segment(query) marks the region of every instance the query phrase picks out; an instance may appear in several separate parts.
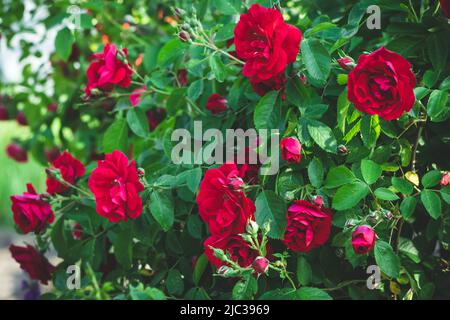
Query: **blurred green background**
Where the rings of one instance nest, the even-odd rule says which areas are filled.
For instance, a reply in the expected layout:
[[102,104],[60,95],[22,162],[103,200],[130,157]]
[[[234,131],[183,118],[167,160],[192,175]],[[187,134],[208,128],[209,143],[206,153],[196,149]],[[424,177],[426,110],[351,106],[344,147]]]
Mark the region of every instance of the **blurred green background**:
[[18,163],[8,157],[5,151],[6,147],[13,137],[21,138],[29,136],[31,134],[28,127],[19,126],[15,120],[10,121],[0,121],[0,225],[13,227],[13,221],[12,217],[10,195],[19,194],[26,190],[26,182],[32,182],[38,192],[45,192],[45,172],[42,166],[35,161],[30,154],[28,154],[29,160],[25,163]]

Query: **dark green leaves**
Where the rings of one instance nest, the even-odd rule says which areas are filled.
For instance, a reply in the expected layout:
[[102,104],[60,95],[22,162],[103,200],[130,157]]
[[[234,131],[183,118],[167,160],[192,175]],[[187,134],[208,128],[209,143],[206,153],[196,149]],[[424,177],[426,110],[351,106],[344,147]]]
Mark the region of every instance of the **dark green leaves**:
[[426,210],[433,219],[437,219],[441,215],[442,209],[441,199],[435,191],[425,189],[424,191],[423,189],[420,195],[420,198]]
[[335,188],[345,184],[350,183],[356,180],[356,178],[354,174],[347,167],[343,166],[337,166],[339,167],[335,167],[331,168],[326,178],[325,185],[328,188]]
[[254,117],[254,124],[256,129],[267,129],[274,128],[278,122],[278,118],[277,114],[279,111],[275,106],[278,96],[278,92],[274,91],[271,91],[261,98],[257,104],[255,108]]
[[286,226],[286,205],[283,200],[272,191],[270,190],[265,190],[259,194],[255,202],[256,208],[255,216],[257,223],[261,226],[268,221],[271,221],[270,227],[270,231],[268,235],[272,238],[279,239],[283,238]]
[[324,175],[324,171],[322,163],[319,158],[313,158],[308,167],[308,175],[312,185],[317,188],[321,186],[323,183]]
[[73,35],[71,31],[67,28],[64,28],[59,31],[58,32],[55,39],[55,48],[57,53],[63,60],[67,61],[70,55],[72,50],[72,46],[75,40]]
[[339,210],[344,210],[349,209],[357,205],[359,201],[360,201],[369,193],[369,189],[367,185],[363,182],[357,181],[343,186],[338,189],[333,198],[332,205],[334,209]]
[[127,121],[130,128],[133,133],[140,137],[145,138],[148,136],[149,132],[149,126],[147,118],[144,111],[138,107],[137,107],[130,109],[127,113]]
[[332,300],[332,297],[326,292],[318,288],[308,287],[302,287],[298,290],[297,291],[297,295],[300,300]]
[[156,191],[152,192],[150,199],[150,209],[152,214],[155,219],[160,225],[164,231],[168,231],[172,227],[174,220],[174,204],[171,192],[166,190]]
[[413,191],[413,186],[411,183],[404,179],[396,177],[392,177],[391,182],[395,189],[401,193],[406,195],[410,195]]
[[209,62],[211,70],[215,77],[218,82],[223,82],[226,76],[226,71],[225,66],[222,61],[220,56],[218,55],[211,55],[209,59]]
[[364,179],[368,184],[372,184],[376,182],[380,176],[382,172],[382,170],[381,166],[376,163],[375,162],[370,160],[365,159],[361,161],[361,171]]
[[315,39],[303,39],[301,43],[301,54],[306,68],[308,72],[308,79],[312,80],[313,85],[315,81],[320,87],[324,85],[329,75],[331,69],[330,56],[327,49],[323,46],[319,40]]
[[394,192],[387,188],[381,187],[374,191],[375,196],[379,199],[383,200],[390,201],[398,200],[399,198]]
[[250,274],[243,279],[237,282],[233,288],[232,294],[232,298],[235,300],[247,300],[252,299],[257,292],[258,288],[257,279]]
[[423,186],[426,188],[430,188],[435,186],[440,182],[442,175],[440,171],[438,170],[433,170],[428,172],[423,176],[421,181]]
[[331,153],[337,153],[337,142],[331,129],[326,125],[320,121],[308,119],[307,124],[308,131],[313,140],[324,150]]
[[120,150],[126,153],[127,147],[128,129],[127,125],[127,121],[124,119],[119,119],[114,121],[106,131],[103,138],[103,150],[105,153],[109,153],[115,150]]
[[395,278],[399,276],[400,268],[400,261],[398,257],[394,252],[390,244],[381,240],[377,240],[375,244],[374,252],[377,265],[378,265],[383,273],[390,277]]
[[439,118],[440,115],[445,112],[446,107],[448,99],[448,92],[440,90],[434,90],[430,95],[427,106],[427,114],[432,118],[430,119],[435,120],[435,118]]

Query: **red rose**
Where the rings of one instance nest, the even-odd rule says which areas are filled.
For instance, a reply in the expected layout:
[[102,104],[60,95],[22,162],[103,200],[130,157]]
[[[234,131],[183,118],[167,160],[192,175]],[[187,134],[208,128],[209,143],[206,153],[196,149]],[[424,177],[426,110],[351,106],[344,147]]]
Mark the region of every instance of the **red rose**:
[[288,208],[287,215],[287,226],[284,237],[284,244],[289,248],[295,251],[307,252],[324,244],[329,238],[331,228],[332,212],[326,208],[320,207],[304,200],[297,200]]
[[98,161],[98,166],[92,173],[87,184],[95,197],[97,213],[102,216],[108,218],[110,222],[117,222],[122,220],[135,219],[142,213],[142,201],[138,193],[145,189],[139,180],[134,160],[129,163],[127,156],[121,152],[116,150],[110,154],[106,154],[105,159]]
[[50,149],[47,148],[43,150],[47,159],[50,163],[54,162],[60,155],[61,154],[58,148],[54,147]]
[[447,18],[450,19],[450,0],[439,0],[442,10]]
[[16,120],[18,124],[24,126],[28,125],[28,121],[27,120],[24,112],[23,111],[19,111],[16,116]]
[[48,281],[52,279],[52,274],[56,269],[46,258],[33,247],[29,245],[25,247],[11,245],[9,248],[13,258],[19,263],[21,269],[22,269],[28,273],[31,279],[38,280],[43,284],[47,285]]
[[265,273],[268,271],[269,265],[269,261],[267,258],[263,257],[260,256],[255,259],[252,264],[254,271],[258,274]]
[[113,86],[117,84],[122,87],[128,87],[131,82],[131,75],[132,73],[131,64],[123,62],[119,57],[124,58],[128,57],[128,52],[126,48],[122,50],[118,50],[114,44],[106,44],[102,53],[97,53],[92,55],[92,61],[88,68],[86,73],[88,80],[85,90],[86,95],[91,96],[91,89],[98,88],[107,91],[111,90]]
[[[264,81],[258,81],[257,79],[251,78],[250,81],[251,84],[253,89],[258,95],[263,96],[267,93],[271,91],[277,91],[284,90],[285,88],[286,79],[285,75],[282,73],[279,75]],[[282,98],[284,101],[284,92]]]
[[206,109],[210,110],[213,114],[217,114],[223,112],[227,110],[227,100],[219,94],[215,93],[210,96],[209,97],[206,104]]
[[411,70],[411,64],[404,58],[398,54],[382,47],[370,54],[360,56],[357,64],[348,77],[348,98],[355,106],[358,110],[372,115],[376,114],[386,120],[391,120],[399,118],[405,111],[409,113],[415,101],[414,89],[416,82],[414,75]]
[[142,87],[136,89],[132,91],[132,93],[129,97],[129,99],[133,107],[134,107],[139,104],[142,93],[146,92],[147,91],[147,87],[146,86],[142,86]]
[[440,185],[443,186],[447,186],[449,184],[450,180],[450,174],[448,172],[444,172],[442,175],[440,182]]
[[151,131],[155,130],[158,125],[164,120],[166,116],[166,112],[165,109],[161,108],[152,108],[146,112],[146,115],[149,125],[150,132]]
[[0,120],[8,120],[9,118],[9,113],[7,108],[2,104],[0,104]]
[[27,162],[28,158],[27,155],[27,151],[20,145],[16,143],[12,143],[7,146],[6,151],[8,156],[18,162]]
[[37,194],[32,184],[27,184],[27,192],[25,192],[21,195],[17,195],[11,196],[13,217],[15,222],[24,234],[34,231],[35,233],[39,233],[44,229],[46,225],[54,221],[54,215],[50,204],[42,200],[41,195]]
[[371,251],[375,245],[376,235],[375,231],[371,227],[363,225],[364,226],[359,226],[353,231],[352,236],[352,245],[355,253],[360,254],[365,254]]
[[243,240],[241,236],[236,235],[227,237],[217,236],[213,235],[206,239],[204,243],[205,253],[208,259],[217,269],[226,264],[215,256],[213,251],[210,246],[217,249],[221,249],[225,252],[228,252],[232,260],[237,263],[242,267],[246,267],[252,264],[252,263],[258,255],[258,252],[250,248],[248,243]]
[[[63,180],[71,184],[75,184],[77,178],[83,176],[85,172],[85,168],[83,164],[66,151],[64,151],[56,160],[51,163],[52,167],[59,170]],[[47,188],[47,192],[51,194],[62,193],[68,189],[68,187],[60,182],[56,179],[49,176],[46,181]]]
[[177,80],[179,84],[179,85],[183,87],[187,85],[187,70],[185,69],[179,69],[177,73]]
[[280,146],[282,159],[291,163],[299,163],[301,159],[301,145],[297,138],[291,137],[285,137],[287,138],[283,138],[280,142]]
[[347,71],[351,71],[353,69],[354,65],[354,60],[350,57],[344,57],[342,58],[337,59],[337,60],[338,63],[341,68]]
[[248,219],[254,219],[255,206],[253,202],[245,196],[244,192],[240,189],[243,184],[242,178],[235,164],[225,164],[218,168],[209,169],[206,173],[200,185],[200,189],[197,200],[200,215],[203,221],[207,223],[212,234],[221,236],[238,234],[244,232]]
[[300,30],[293,26],[285,23],[282,14],[277,9],[267,8],[254,3],[250,8],[246,14],[242,14],[234,31],[234,41],[237,56],[246,62],[243,71],[244,76],[251,78],[253,82],[261,82],[277,76],[285,71],[286,65],[294,62],[297,56],[302,35]]

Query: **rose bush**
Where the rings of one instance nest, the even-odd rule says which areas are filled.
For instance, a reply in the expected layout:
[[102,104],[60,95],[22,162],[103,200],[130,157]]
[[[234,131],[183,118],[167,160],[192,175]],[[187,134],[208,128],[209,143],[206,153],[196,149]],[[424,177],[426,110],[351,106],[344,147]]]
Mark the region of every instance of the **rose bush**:
[[[44,299],[308,299],[416,299],[449,298],[450,221],[449,149],[449,30],[446,1],[348,1],[316,2],[304,1],[173,0],[152,2],[128,1],[121,5],[92,1],[81,5],[80,25],[74,28],[64,19],[68,1],[56,1],[41,21],[48,31],[55,30],[55,48],[50,57],[51,68],[38,71],[26,65],[21,82],[1,84],[0,120],[14,119],[33,133],[29,139],[11,141],[5,152],[18,162],[26,162],[29,155],[47,167],[47,190],[36,190],[24,181],[25,194],[12,196],[12,213],[19,233],[32,233],[36,240],[33,244],[11,246],[12,256],[33,279],[54,285]],[[201,121],[202,129],[274,129],[269,136],[260,135],[249,145],[233,150],[236,159],[213,164],[192,146],[211,146],[195,133],[196,121]],[[2,7],[1,34],[9,45],[27,26],[19,23],[24,7],[19,1]],[[181,128],[192,134],[181,143],[192,148],[187,163],[175,163],[173,156],[176,144],[171,135]],[[68,266],[77,265],[81,271],[81,288],[74,290],[67,289]],[[379,267],[380,276],[374,290],[366,286],[368,266]],[[268,155],[280,162],[279,170],[273,175],[262,174]],[[32,53],[33,43],[21,40],[23,59]],[[276,154],[263,154],[273,137],[278,142]],[[381,16],[367,13],[368,6],[379,5]],[[58,257],[54,264],[46,259],[53,249]],[[381,29],[372,28],[378,18]]]

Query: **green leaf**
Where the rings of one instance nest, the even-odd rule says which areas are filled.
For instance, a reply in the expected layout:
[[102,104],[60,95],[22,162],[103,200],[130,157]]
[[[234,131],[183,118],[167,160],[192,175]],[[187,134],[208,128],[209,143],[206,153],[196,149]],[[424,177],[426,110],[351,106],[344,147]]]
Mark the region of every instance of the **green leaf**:
[[186,183],[189,189],[194,193],[196,193],[199,187],[200,182],[202,177],[202,171],[201,167],[197,167],[188,171],[186,171]]
[[140,137],[145,138],[148,136],[149,132],[149,126],[145,112],[141,109],[137,107],[130,109],[127,113],[127,121],[130,128],[133,133]]
[[426,45],[428,56],[435,70],[444,70],[445,65],[447,60],[448,52],[445,41],[438,36],[438,34],[433,34],[427,38]]
[[337,142],[335,137],[332,131],[328,126],[321,122],[314,120],[308,120],[307,125],[308,131],[314,141],[324,150],[331,153],[337,153]]
[[311,282],[312,276],[312,269],[305,257],[301,256],[297,259],[297,273],[296,271],[298,281],[302,286],[306,286]]
[[432,118],[439,117],[440,113],[444,111],[448,100],[448,92],[439,90],[433,90],[431,94],[430,95],[427,105],[427,114]]
[[277,101],[278,96],[278,92],[272,91],[262,97],[258,102],[255,108],[254,115],[254,124],[256,129],[270,129],[276,127],[276,123],[274,123],[276,118],[276,110],[274,113],[274,108]]
[[320,159],[318,158],[313,158],[308,167],[308,175],[311,183],[314,187],[319,188],[323,183],[324,175],[324,171],[322,163]]
[[176,269],[170,269],[167,275],[165,284],[169,294],[174,295],[181,295],[184,291],[184,282],[182,276],[182,274]]
[[295,300],[296,298],[296,290],[295,290],[291,288],[277,288],[277,289],[269,291],[264,292],[259,298],[259,300]]
[[187,220],[187,229],[189,233],[193,238],[198,239],[202,239],[202,232],[203,222],[199,219],[198,215],[190,215]]
[[360,124],[361,137],[363,141],[364,145],[370,148],[374,146],[375,146],[377,140],[381,132],[381,127],[379,123],[379,119],[378,116],[374,115],[372,116],[368,115],[364,115],[362,118],[361,125]]
[[161,191],[153,191],[150,197],[150,209],[153,216],[158,223],[159,223],[163,230],[167,232],[172,226],[174,221],[174,206],[173,199],[171,191],[163,190]]
[[277,195],[274,191],[270,190],[265,190],[259,194],[255,202],[256,208],[255,216],[257,223],[261,226],[268,221],[271,221],[270,228],[269,237],[277,239],[283,239],[287,222],[286,219],[286,205],[282,198]]
[[440,182],[442,175],[440,171],[438,170],[434,170],[427,172],[422,178],[422,185],[426,188],[430,188],[436,186]]
[[345,131],[346,119],[348,111],[350,105],[350,101],[348,100],[347,95],[348,93],[346,88],[339,96],[338,98],[337,105],[337,126],[344,135]]
[[234,31],[236,24],[234,23],[230,23],[228,24],[227,24],[218,30],[214,36],[214,40],[217,42],[228,40],[234,37]]
[[133,228],[127,226],[120,230],[120,231],[117,235],[117,237],[113,243],[114,247],[114,254],[117,260],[123,267],[127,269],[131,267],[132,259],[132,254],[133,246],[132,240],[133,236],[132,232]]
[[440,191],[441,195],[443,199],[446,203],[450,204],[450,185],[448,186],[442,187]]
[[399,242],[398,248],[400,253],[406,256],[411,259],[414,263],[420,263],[421,260],[420,257],[418,249],[416,248],[412,240],[406,238],[400,237]]
[[218,82],[223,82],[225,79],[226,75],[226,71],[225,66],[222,61],[220,56],[218,55],[214,55],[214,54],[210,56],[209,61],[210,66],[213,73],[215,77]]
[[106,153],[110,153],[116,150],[120,150],[126,153],[127,149],[128,129],[127,125],[127,121],[124,119],[118,119],[111,124],[106,131],[103,138],[103,151]]
[[416,207],[417,203],[417,199],[413,197],[407,197],[401,202],[400,207],[400,211],[403,217],[407,220],[409,220],[412,216]]
[[257,292],[258,288],[257,279],[250,274],[245,277],[245,278],[238,281],[233,288],[232,292],[232,296],[233,300],[247,300],[252,299]]
[[186,48],[186,44],[182,42],[177,38],[174,38],[166,43],[160,50],[157,57],[157,64],[160,66],[166,66],[172,62],[178,57],[179,57],[183,55]]
[[377,240],[375,244],[374,252],[377,265],[378,265],[383,273],[390,277],[395,278],[399,277],[400,267],[400,261],[398,257],[394,252],[390,244],[381,240]]
[[319,40],[315,39],[303,39],[301,43],[301,55],[302,57],[309,76],[308,78],[319,83],[317,84],[324,85],[329,75],[331,68],[330,56],[328,50],[323,46]]
[[218,10],[225,15],[234,15],[239,13],[240,5],[240,1],[238,2],[231,0],[212,0],[212,3],[217,9]]
[[193,274],[193,282],[197,287],[205,270],[208,264],[208,260],[204,253],[203,254],[199,256],[196,262]]
[[356,180],[356,178],[352,171],[347,168],[348,167],[342,166],[337,166],[339,167],[334,167],[330,169],[326,178],[325,183],[325,187],[328,188],[335,188],[340,186],[346,184],[350,183]]
[[334,209],[339,210],[344,210],[352,208],[356,206],[362,199],[366,197],[369,192],[368,186],[364,182],[357,181],[343,186],[338,189],[334,195],[332,205]]
[[375,183],[381,175],[382,171],[382,169],[380,165],[371,160],[363,159],[361,162],[361,169],[362,175],[364,179],[369,185]]
[[59,30],[55,38],[55,46],[56,52],[63,60],[67,61],[70,55],[72,50],[72,46],[75,40],[73,35],[71,31],[67,28],[62,28],[64,29]]
[[441,200],[437,193],[431,190],[426,189],[421,191],[420,197],[423,204],[426,210],[433,219],[438,219],[440,216],[442,211],[442,207]]
[[394,192],[389,189],[384,187],[380,187],[374,191],[375,196],[379,199],[383,200],[390,201],[398,200],[399,198]]
[[191,83],[188,89],[187,93],[189,98],[194,101],[198,99],[203,92],[204,88],[204,84],[202,78]]
[[308,287],[301,287],[301,288],[297,290],[297,295],[300,300],[332,300],[332,297],[326,292],[318,288]]
[[413,185],[405,179],[396,177],[392,177],[391,180],[391,182],[395,189],[401,193],[406,195],[410,195],[413,191]]

